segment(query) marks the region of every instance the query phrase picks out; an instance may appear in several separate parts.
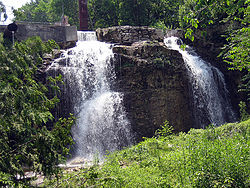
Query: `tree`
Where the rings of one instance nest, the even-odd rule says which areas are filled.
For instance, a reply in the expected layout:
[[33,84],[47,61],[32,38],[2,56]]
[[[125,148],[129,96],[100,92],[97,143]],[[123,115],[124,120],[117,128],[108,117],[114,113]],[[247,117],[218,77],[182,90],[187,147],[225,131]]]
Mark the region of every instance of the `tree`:
[[173,1],[167,0],[152,0],[151,2],[150,0],[150,5],[148,8],[149,15],[150,21],[151,19],[150,25],[155,26],[157,26],[157,24],[162,23],[167,27],[171,29],[174,29],[179,27],[178,15],[179,13],[179,7],[182,3],[182,0],[171,0]]
[[62,15],[63,14],[69,17],[69,24],[78,26],[79,24],[79,15],[78,0],[52,0],[50,6],[52,15],[56,15],[57,19],[57,20],[61,20],[60,19]]
[[194,39],[194,33],[198,31],[206,31],[207,28],[215,28],[219,26],[224,25],[224,29],[220,31],[225,40],[223,49],[221,49],[221,53],[219,55],[224,61],[229,64],[229,69],[242,71],[242,78],[241,83],[239,86],[239,91],[244,92],[246,95],[247,104],[249,104],[250,98],[250,93],[249,95],[250,87],[250,62],[249,55],[250,43],[249,38],[250,32],[249,28],[250,14],[250,0],[209,0],[211,1],[203,0],[184,0],[183,4],[179,10],[179,19],[180,25],[186,32],[185,36],[193,41]]
[[[5,5],[1,2],[3,1],[0,1],[0,21],[6,21],[7,18],[6,9]],[[2,18],[3,16],[3,20]]]
[[17,178],[17,174],[22,178],[24,174],[24,166],[35,173],[42,173],[46,176],[51,176],[59,171],[58,165],[64,161],[69,152],[69,147],[73,142],[70,132],[74,120],[71,116],[67,119],[59,119],[59,121],[53,123],[53,127],[46,124],[54,121],[51,111],[59,100],[56,96],[49,98],[49,90],[59,88],[55,85],[62,78],[48,78],[47,83],[41,83],[38,78],[37,73],[38,67],[43,63],[42,58],[45,53],[51,53],[53,48],[57,45],[52,41],[48,41],[47,43],[43,43],[40,38],[32,38],[16,44],[12,48],[4,47],[0,42],[0,133],[0,186],[8,186],[13,187],[21,184],[25,184],[25,179]]
[[90,20],[91,25],[91,29],[95,29],[99,27],[106,27],[118,25],[119,19],[119,0],[101,0],[103,1],[97,0],[89,0],[88,3],[88,9]]
[[246,69],[249,71],[249,20],[249,0],[213,0],[209,1],[205,0],[184,0],[184,4],[180,7],[179,12],[180,17],[179,19],[181,27],[186,30],[186,37],[190,38],[193,42],[194,38],[193,33],[197,30],[203,30],[213,25],[214,26],[223,24],[227,26],[223,33],[225,36],[228,42],[224,47],[224,50],[222,54],[226,62],[234,66],[231,68],[239,70]]
[[14,11],[15,20],[18,21],[40,22],[56,22],[61,21],[62,14],[63,14],[69,17],[69,24],[74,25],[79,25],[78,22],[78,1],[74,0],[32,0],[31,2]]
[[105,27],[119,25],[147,26],[157,26],[162,25],[175,28],[178,27],[178,8],[182,1],[175,0],[169,1],[171,0],[89,0],[89,5],[88,3],[90,17],[93,24],[93,28],[95,29],[98,27]]
[[24,5],[20,8],[16,10],[13,11],[15,17],[15,21],[20,21],[39,22],[51,22],[58,18],[55,18],[54,15],[49,15],[50,11],[51,11],[50,4],[51,0],[37,0],[33,1],[33,0],[31,2]]
[[[90,23],[89,29],[95,29],[99,27],[105,27],[121,25],[145,26],[162,27],[168,27],[175,28],[179,26],[178,17],[178,11],[179,7],[182,3],[182,0],[88,0],[89,23]],[[69,17],[69,24],[78,26],[78,0],[33,0],[33,1],[14,11],[15,19],[18,21],[50,22],[55,22],[59,21],[63,13]]]

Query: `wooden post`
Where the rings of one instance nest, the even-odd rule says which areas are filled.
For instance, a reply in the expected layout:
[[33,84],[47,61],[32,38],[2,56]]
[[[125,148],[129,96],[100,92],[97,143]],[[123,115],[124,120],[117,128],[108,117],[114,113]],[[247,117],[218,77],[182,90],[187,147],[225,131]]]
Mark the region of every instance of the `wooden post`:
[[87,31],[88,29],[88,13],[87,4],[87,0],[79,0],[79,13],[80,27],[80,31]]

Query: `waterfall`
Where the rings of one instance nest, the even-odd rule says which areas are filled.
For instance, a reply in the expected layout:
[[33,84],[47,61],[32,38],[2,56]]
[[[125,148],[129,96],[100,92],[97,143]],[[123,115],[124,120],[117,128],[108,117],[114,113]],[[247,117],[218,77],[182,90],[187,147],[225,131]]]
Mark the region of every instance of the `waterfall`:
[[97,40],[96,33],[97,32],[91,31],[78,31],[77,34],[78,37],[78,41],[95,41]]
[[224,78],[224,75],[215,67],[214,67],[207,62],[200,58],[191,47],[187,46],[185,50],[182,50],[180,46],[182,42],[179,38],[175,37],[169,37],[164,39],[164,43],[168,48],[179,51],[182,55],[190,78],[191,85],[192,85],[193,107],[196,124],[203,127],[207,125],[207,123],[211,123],[216,126],[224,124],[226,122],[230,122],[235,121],[235,116],[228,98],[228,92]]
[[[73,101],[74,113],[77,118],[76,124],[72,129],[72,133],[75,143],[74,150],[74,156],[87,160],[92,160],[97,155],[101,158],[105,155],[107,151],[112,151],[120,149],[131,144],[132,140],[130,129],[130,124],[126,117],[126,113],[123,106],[123,97],[122,93],[116,92],[111,89],[116,76],[114,71],[114,67],[112,63],[113,58],[112,45],[96,41],[95,32],[78,32],[79,40],[76,47],[70,49],[65,51],[60,59],[55,61],[53,66],[60,70],[64,76],[64,81],[69,88],[66,89],[70,92],[71,101]],[[60,62],[64,61],[63,66],[60,66]]]

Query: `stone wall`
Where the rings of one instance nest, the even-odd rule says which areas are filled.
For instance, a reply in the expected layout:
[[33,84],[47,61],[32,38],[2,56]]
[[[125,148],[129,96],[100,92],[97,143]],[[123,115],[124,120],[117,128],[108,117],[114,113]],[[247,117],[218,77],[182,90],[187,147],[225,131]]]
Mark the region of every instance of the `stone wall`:
[[[34,36],[38,36],[44,41],[53,40],[57,42],[62,48],[73,47],[78,39],[77,36],[77,27],[75,26],[59,26],[47,24],[29,23],[17,23],[18,29],[16,33],[15,34],[15,38],[20,41],[28,39],[30,37]],[[0,32],[4,32],[4,30],[8,27],[6,26],[0,26]]]
[[154,41],[162,42],[164,38],[164,34],[163,34],[162,30],[148,27],[144,26],[145,27],[121,26],[115,26],[117,27],[113,27],[98,29],[96,30],[97,34],[97,39],[100,41],[114,43],[129,45],[130,45],[135,42],[139,41],[143,41],[147,40]]
[[58,26],[46,24],[38,24],[30,23],[32,24],[26,23],[28,24],[17,24],[18,26],[18,30],[16,34],[16,37],[20,40],[25,40],[30,37],[33,36],[40,36],[43,41],[47,41],[51,39],[55,40],[56,42],[60,42],[77,41],[77,31],[76,26]]

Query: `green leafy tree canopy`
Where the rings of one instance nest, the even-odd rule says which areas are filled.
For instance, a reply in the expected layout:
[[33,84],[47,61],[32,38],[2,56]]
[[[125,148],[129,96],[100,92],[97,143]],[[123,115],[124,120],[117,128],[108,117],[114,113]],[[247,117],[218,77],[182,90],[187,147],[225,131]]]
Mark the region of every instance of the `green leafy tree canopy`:
[[49,90],[57,88],[56,83],[60,81],[61,77],[55,78],[48,78],[47,83],[41,83],[38,78],[37,71],[43,60],[44,53],[52,53],[52,48],[57,47],[54,41],[50,41],[43,43],[40,38],[35,37],[19,43],[17,41],[14,47],[5,47],[0,42],[0,133],[0,186],[18,186],[18,184],[25,184],[25,179],[17,179],[17,173],[20,177],[24,177],[24,170],[27,168],[35,173],[42,173],[46,176],[50,176],[59,172],[58,164],[64,161],[69,152],[69,147],[73,142],[70,132],[74,119],[71,117],[67,119],[61,119],[52,126],[47,126],[47,123],[54,120],[51,111],[59,101],[58,96],[49,97]]

